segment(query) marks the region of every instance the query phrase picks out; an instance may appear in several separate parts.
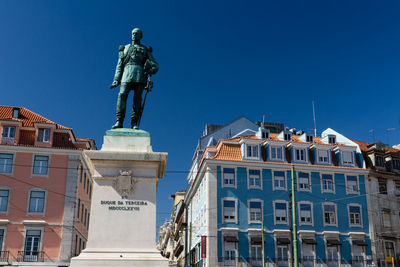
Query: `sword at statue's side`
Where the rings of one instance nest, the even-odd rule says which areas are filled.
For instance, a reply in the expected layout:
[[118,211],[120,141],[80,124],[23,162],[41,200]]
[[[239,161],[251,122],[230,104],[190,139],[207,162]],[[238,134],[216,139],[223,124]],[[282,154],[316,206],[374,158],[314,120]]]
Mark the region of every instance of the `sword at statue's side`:
[[140,115],[138,121],[138,126],[139,128],[140,124],[144,108],[146,102],[147,94],[152,90],[153,86],[153,82],[151,80],[151,74],[149,74],[146,86],[145,87],[146,92],[145,95],[142,105],[141,104]]

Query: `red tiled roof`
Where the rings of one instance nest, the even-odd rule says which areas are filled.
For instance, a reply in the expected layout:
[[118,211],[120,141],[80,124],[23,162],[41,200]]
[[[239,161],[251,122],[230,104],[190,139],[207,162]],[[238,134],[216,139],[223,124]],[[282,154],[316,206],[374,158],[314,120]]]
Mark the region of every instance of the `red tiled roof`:
[[211,159],[224,160],[238,160],[238,161],[242,159],[241,153],[241,149],[239,144],[230,144],[222,143],[217,152],[217,154]]
[[[22,107],[18,107],[6,106],[0,105],[0,120],[7,120],[21,122],[23,127],[33,127],[35,122],[36,123],[47,123],[55,125],[57,129],[71,129],[60,124],[54,122],[26,108]],[[12,117],[12,112],[14,108],[19,108],[20,110],[20,116],[18,119]]]
[[[355,140],[351,140],[356,143],[360,146],[360,148],[363,152],[367,152],[368,151],[373,150],[373,148],[370,148],[376,143],[369,143],[361,141]],[[399,149],[391,148],[393,147],[384,146],[384,149],[386,153],[400,153],[400,151]]]

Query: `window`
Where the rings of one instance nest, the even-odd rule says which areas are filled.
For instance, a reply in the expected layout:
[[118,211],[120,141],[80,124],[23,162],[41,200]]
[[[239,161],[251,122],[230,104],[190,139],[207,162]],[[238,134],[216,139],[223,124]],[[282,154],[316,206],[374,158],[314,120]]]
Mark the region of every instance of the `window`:
[[346,177],[347,187],[347,193],[359,193],[358,181],[357,176],[348,176]]
[[7,212],[8,210],[9,193],[9,190],[0,190],[0,212]]
[[284,136],[284,140],[287,141],[291,141],[291,134],[289,133],[285,133]]
[[391,214],[390,210],[383,210],[382,212],[383,226],[386,228],[390,228],[391,226]]
[[322,174],[322,192],[334,192],[334,187],[333,176],[330,174]]
[[11,139],[15,138],[15,131],[16,127],[12,126],[4,126],[3,129],[3,133],[2,137],[7,138],[13,138]]
[[83,172],[83,168],[81,165],[80,170],[80,183],[82,183]]
[[262,266],[262,245],[260,244],[251,244],[251,266]]
[[306,150],[304,149],[294,149],[295,153],[295,160],[298,161],[306,161]]
[[45,192],[43,191],[31,191],[30,193],[29,208],[29,212],[42,213],[44,212],[45,196]]
[[246,154],[248,158],[258,158],[258,145],[246,145],[247,154]]
[[78,241],[78,235],[75,235],[75,242],[74,255],[77,256],[78,254],[77,255]]
[[300,224],[311,224],[313,223],[312,218],[312,209],[311,204],[307,203],[301,203],[299,204],[300,216]]
[[82,200],[81,209],[81,223],[83,223],[84,217],[84,204]]
[[378,184],[379,190],[379,194],[387,194],[387,184],[386,179],[380,178],[378,178]]
[[299,172],[298,175],[298,187],[299,191],[310,191],[310,182],[309,173]]
[[375,155],[375,166],[380,167],[385,167],[385,164],[384,159],[382,155]]
[[331,144],[336,144],[336,136],[332,135],[329,135],[328,138],[328,143]]
[[285,172],[283,171],[274,171],[274,178],[273,182],[274,186],[274,190],[286,190]]
[[85,227],[86,226],[87,218],[87,209],[85,208],[84,222]]
[[353,152],[347,151],[343,151],[342,154],[342,161],[343,165],[353,165]]
[[77,212],[77,216],[78,220],[80,216],[80,205],[81,201],[82,200],[78,199]]
[[38,131],[38,136],[37,141],[40,142],[49,142],[50,138],[50,129],[48,128],[39,128]]
[[223,184],[226,186],[235,186],[235,169],[231,168],[223,168]]
[[251,170],[250,168],[249,173],[249,187],[252,188],[260,188],[261,186],[260,170]]
[[282,152],[283,148],[281,146],[277,147],[272,146],[271,149],[271,160],[283,160],[283,154]]
[[306,135],[306,142],[313,143],[313,139],[314,140],[312,135]]
[[324,213],[324,223],[327,225],[336,225],[336,206],[333,204],[325,204],[323,205]]
[[329,163],[329,150],[322,150],[318,149],[317,151],[318,163]]
[[13,161],[13,155],[11,154],[0,154],[0,173],[12,173]]
[[48,165],[49,157],[47,156],[41,156],[35,155],[34,158],[33,170],[33,174],[46,175],[47,175],[48,171]]
[[262,139],[268,139],[269,137],[269,133],[267,132],[262,132]]
[[289,256],[288,258],[289,252],[288,247],[286,244],[285,246],[281,245],[279,246],[277,246],[277,266],[280,267],[288,267],[289,265]]
[[287,224],[287,207],[286,203],[282,202],[275,202],[275,223],[278,224]]
[[236,243],[234,242],[225,242],[224,245],[224,264],[228,266],[231,265],[235,265],[236,259],[236,247],[235,249]]
[[393,168],[399,170],[400,168],[400,160],[398,159],[394,159],[392,160],[393,164]]
[[40,257],[39,252],[40,248],[41,236],[41,231],[39,230],[27,230],[26,233],[26,238],[24,252],[24,262],[34,262],[38,261],[38,257]]
[[236,204],[234,200],[223,200],[223,211],[224,221],[226,222],[230,222],[235,221],[236,217]]
[[356,205],[350,205],[349,208],[349,212],[350,226],[361,226],[361,211],[360,206]]
[[252,201],[250,202],[249,203],[249,218],[250,222],[254,221],[261,222],[262,218],[262,203],[259,201]]

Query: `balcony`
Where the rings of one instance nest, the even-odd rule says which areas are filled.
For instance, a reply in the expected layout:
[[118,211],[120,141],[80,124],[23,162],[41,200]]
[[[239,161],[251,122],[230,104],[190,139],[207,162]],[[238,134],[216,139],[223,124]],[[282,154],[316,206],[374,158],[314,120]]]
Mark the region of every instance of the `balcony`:
[[302,266],[305,267],[314,267],[314,257],[312,256],[303,256],[302,259]]
[[0,251],[0,264],[2,264],[7,263],[8,265],[9,255],[9,251]]
[[363,256],[354,256],[352,259],[352,267],[362,267],[366,266],[366,263]]
[[43,251],[19,251],[18,254],[17,258],[16,258],[18,262],[44,262],[44,258],[45,252]]
[[2,137],[1,142],[1,144],[6,145],[14,145],[15,141],[15,139],[13,136],[12,138],[6,137]]

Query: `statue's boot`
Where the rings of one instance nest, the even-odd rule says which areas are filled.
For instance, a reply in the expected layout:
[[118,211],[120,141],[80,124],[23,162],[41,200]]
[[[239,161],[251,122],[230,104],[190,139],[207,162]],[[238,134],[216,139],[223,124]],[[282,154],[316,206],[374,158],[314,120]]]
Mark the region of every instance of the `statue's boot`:
[[123,120],[122,118],[118,118],[118,116],[116,122],[112,127],[112,129],[121,128],[123,128]]
[[132,117],[131,124],[131,128],[136,130],[139,129],[138,124],[138,120],[135,116],[133,119]]

